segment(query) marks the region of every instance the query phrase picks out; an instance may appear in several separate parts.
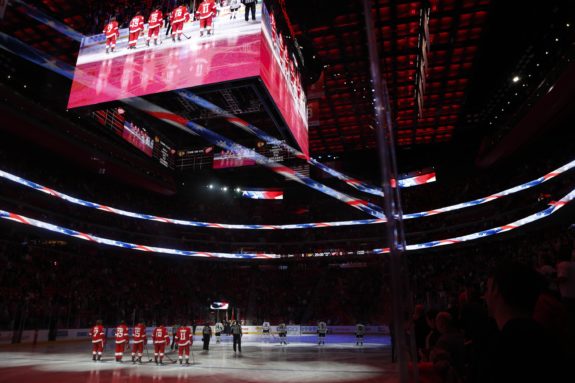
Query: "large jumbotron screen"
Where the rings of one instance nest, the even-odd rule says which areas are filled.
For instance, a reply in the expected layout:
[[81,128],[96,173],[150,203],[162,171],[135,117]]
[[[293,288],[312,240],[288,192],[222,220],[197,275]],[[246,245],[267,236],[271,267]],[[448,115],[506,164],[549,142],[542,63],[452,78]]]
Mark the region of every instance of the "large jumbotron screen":
[[270,96],[302,151],[308,154],[308,134],[306,100],[296,62],[290,55],[283,37],[276,30],[274,20],[262,4],[258,4],[255,21],[245,22],[243,12],[238,12],[237,18],[230,18],[230,7],[221,7],[213,21],[213,34],[200,36],[200,21],[185,21],[181,41],[172,41],[171,35],[166,35],[166,28],[161,26],[159,44],[146,44],[147,24],[137,40],[135,49],[128,49],[129,28],[120,29],[114,52],[106,53],[106,40],[104,34],[87,37],[82,41],[68,104],[69,109],[151,94],[220,83],[224,89],[226,82],[250,78],[261,79]]

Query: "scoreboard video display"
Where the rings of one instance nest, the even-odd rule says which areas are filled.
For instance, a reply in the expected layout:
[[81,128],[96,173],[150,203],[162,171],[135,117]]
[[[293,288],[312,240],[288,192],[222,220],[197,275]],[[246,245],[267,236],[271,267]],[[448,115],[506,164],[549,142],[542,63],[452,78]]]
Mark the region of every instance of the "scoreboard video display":
[[[157,23],[159,15],[135,15],[128,28],[114,30],[115,24],[108,24],[101,34],[84,38],[81,45],[68,103],[69,108],[81,107],[146,95],[221,83],[221,89],[226,89],[226,83],[237,80],[253,79],[263,84],[270,98],[302,151],[308,154],[308,136],[306,102],[297,65],[287,48],[287,37],[277,31],[274,18],[261,3],[256,5],[255,20],[245,21],[243,4],[239,10],[232,10],[230,6],[218,6],[211,0],[199,2],[197,10],[182,8],[179,14],[182,19],[181,25]],[[207,4],[211,4],[212,13],[203,11]]]

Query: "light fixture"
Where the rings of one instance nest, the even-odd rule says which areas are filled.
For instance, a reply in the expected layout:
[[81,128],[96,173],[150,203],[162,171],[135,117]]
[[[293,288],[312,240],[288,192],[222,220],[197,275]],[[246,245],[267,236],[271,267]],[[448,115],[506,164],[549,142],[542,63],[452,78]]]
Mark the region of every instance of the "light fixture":
[[224,191],[227,191],[228,190],[227,186],[225,186],[221,189]]
[[208,187],[209,189],[213,189],[213,185],[211,184],[209,184]]
[[518,82],[520,79],[520,77],[518,76],[514,76],[512,80],[514,83]]

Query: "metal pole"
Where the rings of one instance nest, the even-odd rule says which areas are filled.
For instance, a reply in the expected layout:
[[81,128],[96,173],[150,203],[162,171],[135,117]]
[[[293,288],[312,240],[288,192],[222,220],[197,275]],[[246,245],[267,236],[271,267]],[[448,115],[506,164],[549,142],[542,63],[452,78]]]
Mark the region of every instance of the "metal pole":
[[[407,346],[403,330],[404,314],[404,281],[405,277],[402,272],[403,254],[405,247],[403,231],[401,205],[399,201],[399,189],[397,185],[397,173],[395,157],[394,139],[389,97],[386,83],[380,72],[380,63],[372,14],[372,0],[363,0],[364,11],[370,63],[370,69],[373,83],[374,95],[374,104],[382,179],[382,186],[384,194],[384,212],[387,219],[386,230],[387,243],[390,250],[389,256],[390,260],[391,285],[392,289],[393,325],[394,336],[397,347],[400,383],[408,383]],[[414,372],[416,367],[414,362]]]

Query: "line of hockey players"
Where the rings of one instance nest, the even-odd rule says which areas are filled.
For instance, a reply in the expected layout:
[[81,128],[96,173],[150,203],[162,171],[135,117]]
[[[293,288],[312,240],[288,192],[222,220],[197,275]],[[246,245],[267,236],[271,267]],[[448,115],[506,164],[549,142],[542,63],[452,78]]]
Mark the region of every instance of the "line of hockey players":
[[[166,18],[165,27],[171,30],[172,42],[181,41],[184,24],[190,21],[191,17],[189,10],[182,2],[180,2],[169,14]],[[213,20],[217,13],[217,8],[215,0],[203,0],[199,5],[194,15],[194,20],[198,20],[200,25],[200,36],[211,35],[213,30]],[[150,41],[154,40],[154,45],[161,44],[161,40],[159,41],[160,32],[164,24],[164,15],[160,7],[156,6],[150,14],[148,18],[148,28],[146,40],[146,46],[150,46]],[[128,49],[136,49],[137,42],[140,36],[145,34],[145,19],[139,10],[129,23]],[[103,31],[106,39],[106,53],[114,52],[119,34],[119,24],[113,16],[109,23],[105,26]],[[235,12],[239,7],[239,3],[234,3],[236,7],[232,12],[232,5],[229,6],[235,19]],[[183,35],[189,39],[190,37]]]
[[[173,337],[172,344],[177,346],[179,363],[189,365],[189,357],[194,353],[190,351],[193,344],[193,329],[184,324],[173,328]],[[177,362],[166,355],[166,347],[170,347],[170,336],[166,327],[162,324],[157,324],[152,331],[152,338],[154,361],[157,365],[162,365],[165,356],[172,362]],[[142,363],[142,359],[145,349],[148,361],[152,363],[147,346],[148,341],[145,324],[141,321],[131,331],[132,344],[131,359],[132,363]],[[130,332],[124,320],[114,330],[115,350],[115,361],[122,363],[124,354],[129,345]],[[101,361],[106,339],[106,335],[100,319],[91,330],[92,352],[92,360]],[[230,331],[233,336],[233,350],[241,352],[241,339],[243,335],[241,325],[237,320],[231,326]],[[212,330],[207,322],[202,329],[203,350],[208,350],[210,340],[212,336]],[[223,325],[219,322],[216,326],[216,335],[218,344],[220,335],[223,330]]]
[[[178,351],[178,363],[189,365],[189,359],[192,350],[194,330],[185,324],[173,328],[172,350],[175,345]],[[147,362],[151,362],[147,345],[148,341],[145,324],[141,321],[133,328],[131,334],[132,340],[131,363],[142,363],[142,358],[145,350],[148,358]],[[170,336],[166,327],[161,324],[157,324],[152,331],[152,337],[154,360],[156,365],[161,365],[165,356],[172,362],[177,362],[166,355],[166,347],[170,347]],[[114,331],[115,345],[115,362],[122,362],[124,354],[129,347],[130,333],[125,321],[121,321]],[[101,361],[106,339],[106,335],[100,319],[91,330],[92,348],[92,360]],[[233,347],[234,353],[241,350],[242,327],[239,321],[234,321],[229,331],[233,337]],[[203,350],[208,351],[213,331],[207,322],[202,329]],[[318,345],[325,345],[325,340],[328,329],[324,321],[318,323],[317,333],[318,337]],[[280,323],[276,329],[281,345],[287,345],[287,327],[285,323]],[[362,324],[356,324],[356,345],[362,345],[366,327]],[[219,321],[215,326],[216,343],[220,343],[224,327]],[[271,334],[271,326],[269,322],[264,322],[262,326],[262,335],[268,338]]]
[[[318,323],[317,329],[318,341],[318,345],[325,345],[325,339],[328,332],[327,324],[322,321]],[[279,338],[280,345],[287,345],[287,335],[288,331],[285,323],[280,323],[276,328],[277,333]],[[358,323],[356,326],[355,337],[356,335],[356,345],[363,346],[363,340],[365,333],[365,325]],[[262,325],[262,332],[263,336],[267,337],[271,336],[271,327],[270,323],[266,321]]]

